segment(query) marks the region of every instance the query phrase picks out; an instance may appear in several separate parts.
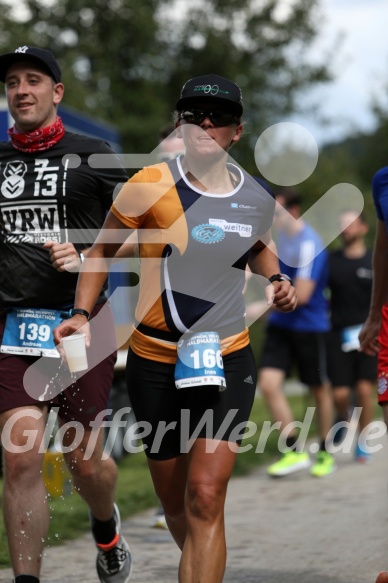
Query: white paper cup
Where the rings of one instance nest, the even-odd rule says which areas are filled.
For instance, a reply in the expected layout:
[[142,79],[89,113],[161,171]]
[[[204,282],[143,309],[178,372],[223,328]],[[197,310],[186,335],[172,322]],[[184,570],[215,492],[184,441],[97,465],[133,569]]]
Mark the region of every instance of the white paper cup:
[[86,350],[85,333],[75,334],[62,338],[62,344],[66,359],[70,372],[76,372],[86,370],[88,366]]

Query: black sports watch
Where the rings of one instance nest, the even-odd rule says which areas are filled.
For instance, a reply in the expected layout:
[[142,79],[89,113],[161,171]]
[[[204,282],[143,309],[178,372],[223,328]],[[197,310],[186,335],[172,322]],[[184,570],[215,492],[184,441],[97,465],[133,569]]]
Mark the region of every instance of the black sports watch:
[[279,273],[280,274],[275,274],[268,278],[268,280],[271,284],[272,283],[275,281],[286,281],[290,282],[291,285],[293,285],[293,283],[291,279],[288,275]]
[[74,308],[69,310],[69,317],[73,317],[75,315],[79,314],[85,316],[88,321],[90,317],[90,313],[87,311],[83,309],[79,308]]

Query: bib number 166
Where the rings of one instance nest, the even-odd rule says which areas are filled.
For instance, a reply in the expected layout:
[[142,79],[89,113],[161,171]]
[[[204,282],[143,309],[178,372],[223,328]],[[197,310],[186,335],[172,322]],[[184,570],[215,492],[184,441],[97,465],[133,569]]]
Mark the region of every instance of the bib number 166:
[[193,369],[208,368],[213,368],[217,366],[223,370],[223,361],[221,353],[221,350],[207,349],[202,351],[196,350],[189,355],[193,360]]

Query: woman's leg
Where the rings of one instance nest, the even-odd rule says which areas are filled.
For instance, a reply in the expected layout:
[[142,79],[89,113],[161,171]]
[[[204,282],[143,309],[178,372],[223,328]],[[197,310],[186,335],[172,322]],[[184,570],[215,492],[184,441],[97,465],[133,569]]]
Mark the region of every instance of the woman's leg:
[[129,396],[138,422],[146,420],[152,430],[143,440],[156,493],[161,501],[169,527],[175,540],[182,551],[179,575],[179,583],[193,583],[200,580],[209,583],[221,583],[225,569],[226,555],[224,524],[224,506],[228,482],[235,462],[237,448],[235,441],[249,417],[255,394],[256,380],[256,367],[250,346],[224,357],[227,389],[221,392],[215,387],[199,387],[176,390],[173,379],[173,365],[145,360],[131,353],[128,357],[127,373]]
[[207,453],[206,444],[213,443],[209,440],[197,439],[189,455],[190,459],[185,504],[187,528],[187,533],[179,569],[179,583],[194,583],[194,581],[205,581],[209,583],[222,583],[226,562],[226,549],[224,515],[224,510],[227,487],[235,462],[236,454],[231,447],[236,451],[236,444],[224,441],[219,442],[216,450],[212,453]]
[[147,459],[155,491],[161,502],[168,527],[178,547],[182,550],[184,545],[187,530],[185,512],[185,496],[187,477],[187,454],[182,454],[172,459],[166,460]]
[[160,499],[164,509],[168,525],[176,542],[182,550],[179,572],[179,583],[194,583],[194,581],[206,581],[206,583],[222,583],[226,562],[226,549],[224,519],[224,508],[228,482],[234,466],[236,455],[236,444],[225,441],[219,441],[214,452],[215,441],[199,438],[192,445],[190,452],[173,459],[164,461],[148,460],[156,492]]

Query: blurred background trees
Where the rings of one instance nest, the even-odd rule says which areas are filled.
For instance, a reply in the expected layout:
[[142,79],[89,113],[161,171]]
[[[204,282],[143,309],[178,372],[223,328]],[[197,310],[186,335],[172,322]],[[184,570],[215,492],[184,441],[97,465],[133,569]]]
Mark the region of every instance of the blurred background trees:
[[[65,89],[64,103],[96,118],[114,124],[121,132],[123,151],[127,153],[148,153],[157,145],[159,129],[170,122],[175,103],[184,81],[191,77],[212,72],[234,79],[242,87],[246,122],[244,139],[232,150],[232,156],[249,172],[258,173],[254,158],[254,146],[262,131],[274,123],[283,121],[301,107],[306,108],[306,91],[331,81],[330,67],[339,46],[333,46],[330,54],[321,54],[321,62],[309,60],[309,49],[323,27],[319,0],[296,0],[286,3],[280,0],[139,0],[20,0],[16,4],[10,0],[0,0],[0,53],[12,51],[20,45],[31,44],[52,50],[62,66]],[[385,164],[388,129],[388,103],[386,108],[375,105],[374,109],[379,129],[372,134],[351,136],[342,142],[321,148],[318,166],[311,177],[300,185],[308,207],[333,184],[350,181],[361,189],[366,199],[367,212],[374,221],[373,207],[369,194],[371,176],[378,168]]]
[[313,84],[329,81],[330,73],[324,64],[310,64],[306,57],[306,49],[317,33],[319,18],[318,0],[296,0],[292,8],[284,12],[281,0],[208,0],[194,3],[165,0],[58,0],[27,0],[17,3],[18,9],[1,0],[0,52],[8,52],[25,43],[51,49],[61,63],[66,91],[64,103],[118,126],[121,132],[124,151],[130,153],[148,152],[155,146],[159,128],[169,122],[183,83],[190,77],[213,72],[233,79],[242,86],[246,116],[249,121],[247,137],[239,150],[239,156],[247,169],[254,170],[251,141],[262,129],[296,110],[298,94]]

